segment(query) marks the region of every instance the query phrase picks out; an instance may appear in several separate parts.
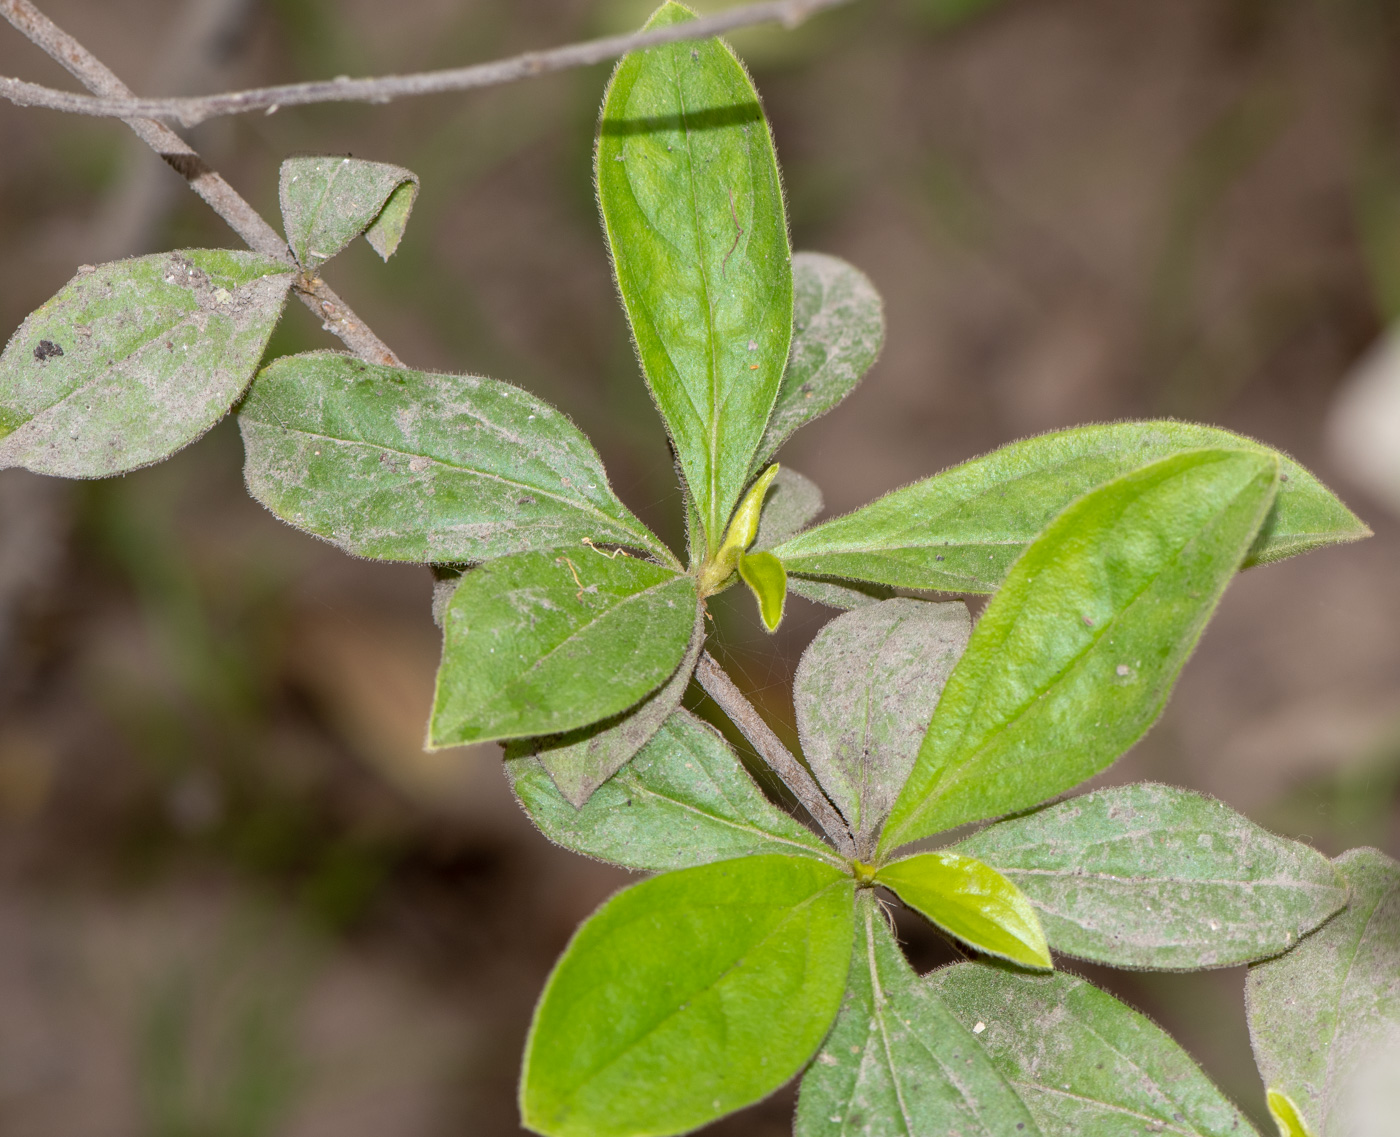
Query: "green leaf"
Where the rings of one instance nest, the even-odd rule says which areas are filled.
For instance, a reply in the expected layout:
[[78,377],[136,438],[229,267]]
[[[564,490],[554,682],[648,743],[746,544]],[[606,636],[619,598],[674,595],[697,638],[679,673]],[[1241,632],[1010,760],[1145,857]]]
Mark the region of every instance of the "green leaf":
[[1287,949],[1346,904],[1346,885],[1327,859],[1309,846],[1271,834],[1213,798],[1163,785],[1139,784],[1098,791],[990,826],[953,847],[992,866],[1021,888],[1037,909],[1051,946],[1072,956],[1120,967],[1183,970],[1228,966],[1265,958]]
[[971,619],[963,602],[932,603],[910,599],[893,599],[849,612],[827,623],[804,652],[794,677],[793,696],[803,753],[820,784],[853,829],[859,848],[868,855],[879,829],[907,779],[945,683],[971,634]]
[[879,355],[885,334],[882,299],[865,275],[839,258],[815,253],[796,253],[792,259],[794,305],[792,342],[777,399],[752,468],[758,470],[797,429],[830,411],[852,391]]
[[507,758],[533,754],[552,780],[553,784],[574,809],[582,808],[596,790],[634,756],[656,733],[679,706],[691,679],[704,643],[704,607],[697,605],[690,643],[674,675],[638,705],[600,723],[563,734],[513,743],[507,748]]
[[624,1137],[681,1134],[764,1097],[796,1073],[813,1054],[837,1013],[850,963],[853,932],[853,882],[841,870],[809,858],[763,855],[706,865],[652,878],[617,895],[581,927],[550,977],[532,1022],[520,1084],[523,1124],[548,1137]]
[[1038,975],[1015,974],[993,965],[967,963],[936,970],[926,982],[965,1027],[972,1029],[997,1068],[1024,1099],[1045,1137],[1119,1137],[1126,1134],[1165,1133],[1185,1137],[1242,1137],[1257,1133],[1244,1116],[1222,1095],[1171,1037],[1142,1015],[1078,977],[1062,972]]
[[1269,1089],[1266,1098],[1271,1117],[1275,1122],[1281,1137],[1313,1137],[1303,1122],[1295,1105],[1286,1095],[1276,1090]]
[[[421,372],[374,365],[344,354],[317,352],[281,358],[260,373],[238,414],[246,451],[245,476],[250,493],[280,518],[356,554],[381,559],[452,563],[475,562],[516,552],[592,542],[643,548],[663,560],[673,560],[662,544],[615,498],[594,448],[564,415],[520,388],[482,377]],[[594,556],[581,546],[579,557]]]
[[761,509],[758,528],[751,547],[756,551],[763,551],[800,531],[820,513],[824,505],[821,489],[814,482],[790,468],[779,467]]
[[864,892],[858,906],[855,956],[844,1004],[830,1035],[802,1081],[794,1132],[799,1137],[1042,1137],[1033,1118],[1014,1090],[992,1064],[974,1036],[956,1017],[933,986],[920,980],[904,958],[870,892]]
[[881,840],[881,850],[966,823],[1023,809],[1062,792],[1109,765],[1158,717],[1177,675],[1252,542],[1274,498],[1278,466],[1272,455],[1248,451],[1202,450],[1172,456],[1118,478],[1082,497],[1057,517],[1019,560],[986,609],[944,691],[916,763]]
[[748,586],[756,599],[765,628],[770,633],[774,632],[782,621],[786,597],[786,576],[782,563],[770,553],[760,552],[751,554],[740,554],[738,562],[739,575]]
[[362,234],[385,261],[398,247],[418,192],[418,176],[399,166],[344,157],[319,156],[291,158],[282,163],[279,189],[282,215],[290,248],[300,264],[313,271]]
[[876,604],[895,597],[896,591],[888,586],[852,581],[844,581],[821,578],[810,578],[789,574],[788,579],[788,590],[816,603],[845,611]]
[[[1334,862],[1352,887],[1349,907],[1289,952],[1250,968],[1245,992],[1254,1056],[1267,1088],[1291,1102],[1299,1122],[1312,1137],[1337,1137],[1390,1132],[1394,1124],[1394,1077],[1400,1066],[1400,864],[1374,849],[1354,849]],[[1387,1101],[1392,1112],[1380,1112]]]
[[1028,898],[1010,880],[977,859],[942,851],[917,855],[885,865],[876,872],[874,880],[896,892],[905,903],[974,949],[1035,969],[1050,969],[1053,965],[1042,926]]
[[433,747],[563,732],[604,719],[633,705],[675,673],[689,644],[698,600],[694,579],[653,563],[584,550],[526,552],[493,560],[466,574],[446,610],[443,655],[438,674],[429,738]]
[[[595,158],[599,200],[619,286],[650,388],[674,441],[679,462],[702,521],[708,555],[716,551],[727,520],[745,486],[784,372],[792,329],[792,268],[776,157],[757,94],[742,65],[721,40],[655,46],[626,56],[616,69],[606,94]],[[685,6],[666,2],[646,26],[659,27],[695,18]]]
[[69,477],[106,477],[163,460],[202,435],[224,416],[251,379],[281,312],[293,277],[286,264],[248,251],[182,250],[82,268],[72,281],[25,320],[0,356],[0,468],[20,466],[39,473]]
[[714,729],[682,709],[674,711],[654,737],[579,809],[567,802],[537,757],[509,757],[505,766],[514,790],[528,815],[547,838],[563,847],[631,869],[662,871],[764,853],[814,856],[837,863],[831,850],[822,840],[766,799],[733,751]]
[[1371,531],[1310,473],[1285,456],[1241,435],[1209,427],[1165,421],[1089,425],[1020,441],[889,494],[864,507],[778,544],[773,550],[784,561],[789,573],[850,578],[895,586],[962,592],[991,592],[998,588],[1018,555],[1055,515],[1084,493],[1135,468],[1184,450],[1200,448],[1246,449],[1278,456],[1281,476],[1277,499],[1245,564],[1267,563],[1316,548],[1367,537]]

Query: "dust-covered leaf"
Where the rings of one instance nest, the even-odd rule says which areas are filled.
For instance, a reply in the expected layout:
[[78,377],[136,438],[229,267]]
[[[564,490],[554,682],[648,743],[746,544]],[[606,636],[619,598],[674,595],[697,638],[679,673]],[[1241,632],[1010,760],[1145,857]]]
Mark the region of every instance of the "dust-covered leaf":
[[1018,561],[985,611],[944,691],[914,766],[881,838],[881,851],[961,824],[1028,808],[1073,786],[1112,763],[1161,713],[1176,677],[1273,504],[1278,464],[1270,454],[1241,450],[1199,450],[1175,455],[1118,478],[1085,495],[1057,517]]
[[841,1014],[802,1081],[794,1130],[798,1137],[1043,1137],[1030,1112],[979,1045],[976,1036],[958,1020],[934,987],[920,980],[904,958],[870,892],[858,903],[855,953]]
[[686,1132],[768,1095],[809,1060],[836,1016],[850,963],[853,934],[853,882],[839,869],[810,858],[761,854],[664,874],[620,892],[579,929],[548,981],[532,1022],[521,1079],[521,1109],[525,1126],[548,1137],[619,1137]]
[[1015,974],[994,965],[963,963],[935,971],[925,981],[928,988],[942,998],[963,1027],[976,1031],[978,1040],[995,1065],[1028,1106],[1045,1137],[1117,1137],[1128,1134],[1162,1133],[1185,1137],[1259,1137],[1244,1115],[1206,1078],[1187,1053],[1149,1019],[1079,978],[1063,972],[1040,975]]
[[788,467],[780,467],[771,484],[761,510],[758,528],[752,547],[754,551],[762,551],[800,531],[820,513],[824,505],[822,493],[816,483]]
[[581,809],[593,793],[639,751],[679,706],[692,677],[704,642],[704,610],[698,604],[690,643],[674,675],[639,704],[597,724],[559,735],[523,740],[508,747],[507,758],[533,754],[570,806]]
[[887,586],[856,581],[836,580],[825,578],[811,578],[788,574],[788,590],[816,603],[844,611],[870,606],[895,597],[896,590]]
[[768,801],[731,748],[712,728],[683,709],[674,711],[648,743],[578,809],[566,801],[537,757],[507,757],[506,769],[516,795],[532,820],[546,837],[563,847],[634,870],[661,871],[763,853],[785,853],[834,860],[832,850],[816,835]]
[[1348,1137],[1393,1133],[1396,1071],[1400,1071],[1400,863],[1373,849],[1355,849],[1334,861],[1352,888],[1348,907],[1285,954],[1251,967],[1246,990],[1250,1032],[1256,1061],[1266,1087],[1290,1099],[1310,1137]]
[[1043,928],[1027,896],[1003,875],[974,858],[947,851],[937,851],[900,859],[878,869],[874,880],[892,889],[905,903],[972,948],[1033,969],[1049,969],[1053,966]]
[[988,593],[999,587],[1014,560],[1053,517],[1082,494],[1133,469],[1180,451],[1199,448],[1239,448],[1278,456],[1281,482],[1275,503],[1251,549],[1245,565],[1270,562],[1326,545],[1358,540],[1371,531],[1308,471],[1283,455],[1241,435],[1210,427],[1166,421],[1088,425],[1023,440],[891,493],[847,515],[827,521],[773,547],[791,573],[847,578],[909,588]]
[[106,477],[160,461],[201,436],[225,415],[251,378],[281,313],[293,276],[287,264],[253,253],[219,250],[182,250],[83,268],[62,290],[27,318],[0,355],[0,467],[21,466],[39,473],[71,477]]
[[279,194],[287,241],[299,263],[313,271],[344,248],[361,233],[385,261],[398,247],[418,192],[418,176],[399,166],[345,157],[313,156],[292,158],[283,162],[280,174]]
[[429,737],[435,747],[557,733],[601,721],[635,704],[674,674],[689,645],[698,601],[694,579],[649,562],[573,549],[521,553],[488,562],[465,575],[446,610],[442,662],[439,669]]
[[785,609],[786,591],[786,575],[781,562],[769,552],[759,552],[750,554],[740,554],[738,561],[739,575],[755,597],[765,629],[772,634],[781,623]]
[[879,355],[885,334],[882,299],[864,273],[834,256],[803,252],[792,257],[794,307],[792,341],[782,382],[753,469],[759,469],[798,428],[830,411],[852,391]]
[[[792,330],[792,268],[776,157],[757,94],[742,65],[721,40],[655,46],[626,56],[616,69],[605,98],[595,159],[599,200],[619,287],[650,388],[675,444],[678,460],[697,507],[710,555],[716,551],[728,518],[751,476],[751,467],[782,379]],[[666,2],[647,26],[664,26],[695,18],[685,6]]]
[[518,387],[482,377],[421,372],[369,364],[345,353],[317,352],[281,358],[260,372],[238,414],[246,452],[245,476],[250,493],[280,518],[358,555],[381,559],[452,563],[475,562],[515,552],[572,545],[583,559],[594,556],[581,542],[633,546],[669,560],[663,545],[613,494],[596,451],[565,415]]
[[1286,950],[1346,903],[1346,885],[1325,857],[1307,845],[1271,834],[1215,799],[1169,786],[1139,784],[1102,790],[993,825],[954,846],[955,850],[990,864],[1019,886],[1035,905],[1052,947],[1072,956],[1121,967],[1181,970],[1228,966],[1265,958]]
[[793,696],[803,753],[824,790],[849,823],[863,850],[870,846],[908,776],[945,684],[972,632],[967,606],[960,601],[937,603],[899,598],[855,609],[828,622],[804,652],[794,678]]

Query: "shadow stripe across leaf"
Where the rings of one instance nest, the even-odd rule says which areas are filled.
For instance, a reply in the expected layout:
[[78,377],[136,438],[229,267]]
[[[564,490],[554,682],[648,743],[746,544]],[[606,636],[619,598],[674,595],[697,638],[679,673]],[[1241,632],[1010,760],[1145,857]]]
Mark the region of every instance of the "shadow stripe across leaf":
[[342,353],[318,352],[281,358],[259,373],[238,415],[246,450],[245,477],[251,494],[279,517],[358,555],[380,559],[437,562],[475,562],[512,553],[590,541],[643,548],[665,561],[672,557],[662,544],[613,494],[595,449],[563,414],[520,388],[489,378],[413,371],[370,364]]

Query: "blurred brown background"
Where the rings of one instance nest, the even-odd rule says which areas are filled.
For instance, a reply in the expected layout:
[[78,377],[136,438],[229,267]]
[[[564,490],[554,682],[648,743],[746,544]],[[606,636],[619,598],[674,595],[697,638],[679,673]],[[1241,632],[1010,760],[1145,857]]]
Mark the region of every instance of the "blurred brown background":
[[[572,927],[627,876],[545,845],[510,801],[493,748],[426,755],[419,751],[437,652],[426,569],[355,561],[278,523],[242,493],[238,433],[227,423],[169,463],[116,480],[77,484],[0,472],[0,1131],[10,1137],[426,1137],[515,1133],[514,1076],[533,998]],[[1400,305],[1400,4],[1381,0],[866,0],[800,30],[739,36],[771,113],[786,179],[795,246],[838,253],[867,271],[887,299],[885,355],[847,405],[792,440],[783,459],[822,483],[833,513],[1018,436],[1090,420],[1169,413],[1239,429],[1287,449],[1331,483],[1377,530],[1374,540],[1249,572],[1232,587],[1160,726],[1106,777],[1162,779],[1214,793],[1259,821],[1335,852],[1366,842],[1400,853],[1400,523],[1339,473],[1324,444],[1324,422],[1340,384]],[[347,152],[414,168],[424,187],[401,251],[386,267],[359,243],[326,274],[410,366],[480,372],[526,386],[565,409],[598,444],[620,496],[673,541],[681,534],[669,459],[616,303],[591,195],[589,149],[606,67],[479,93],[378,107],[317,108],[213,122],[191,132],[202,153],[273,220],[278,162],[294,152]],[[447,66],[636,25],[648,3],[602,0],[42,0],[41,6],[145,94]],[[6,334],[85,263],[190,245],[237,245],[223,225],[119,125],[0,105],[0,326]],[[1261,1117],[1236,969],[1187,977],[1091,973],[1173,1032],[1240,1103]],[[718,603],[729,663],[776,720],[792,716],[786,688],[798,654],[828,613],[795,600],[779,637],[766,639],[743,597]],[[0,26],[0,72],[67,87],[71,81],[7,26]],[[715,1129],[731,1135],[789,1132],[787,1092]],[[302,307],[289,307],[274,353],[333,345]],[[910,952],[923,967],[947,957],[928,932],[909,925]]]

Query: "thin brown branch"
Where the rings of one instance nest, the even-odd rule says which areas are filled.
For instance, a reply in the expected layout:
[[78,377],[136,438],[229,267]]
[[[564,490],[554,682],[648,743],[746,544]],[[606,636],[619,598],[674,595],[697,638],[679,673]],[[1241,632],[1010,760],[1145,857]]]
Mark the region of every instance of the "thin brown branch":
[[[261,110],[270,113],[285,107],[332,102],[386,103],[401,98],[467,90],[504,84],[548,73],[610,61],[635,50],[663,44],[708,38],[744,27],[776,22],[793,28],[820,11],[847,4],[852,0],[764,0],[698,19],[634,33],[611,36],[466,67],[397,76],[355,79],[347,77],[195,97],[139,99],[123,87],[118,91],[89,87],[98,97],[86,96],[0,76],[0,95],[19,105],[41,107],[72,113],[118,118],[173,119],[189,127],[211,118]],[[21,0],[13,0],[4,7],[22,7]]]
[[[225,179],[206,164],[197,152],[170,128],[149,118],[120,116],[136,134],[189,183],[192,189],[255,251],[297,267],[285,241]],[[92,91],[105,99],[131,102],[134,95],[111,70],[71,36],[58,27],[27,0],[0,0],[0,14]],[[299,273],[295,290],[305,304],[357,355],[369,362],[400,366],[398,358],[323,281]]]
[[847,825],[804,766],[788,750],[762,717],[707,651],[700,656],[696,677],[703,689],[734,723],[768,766],[773,770],[832,841],[843,856],[854,859],[856,852],[853,838]]

